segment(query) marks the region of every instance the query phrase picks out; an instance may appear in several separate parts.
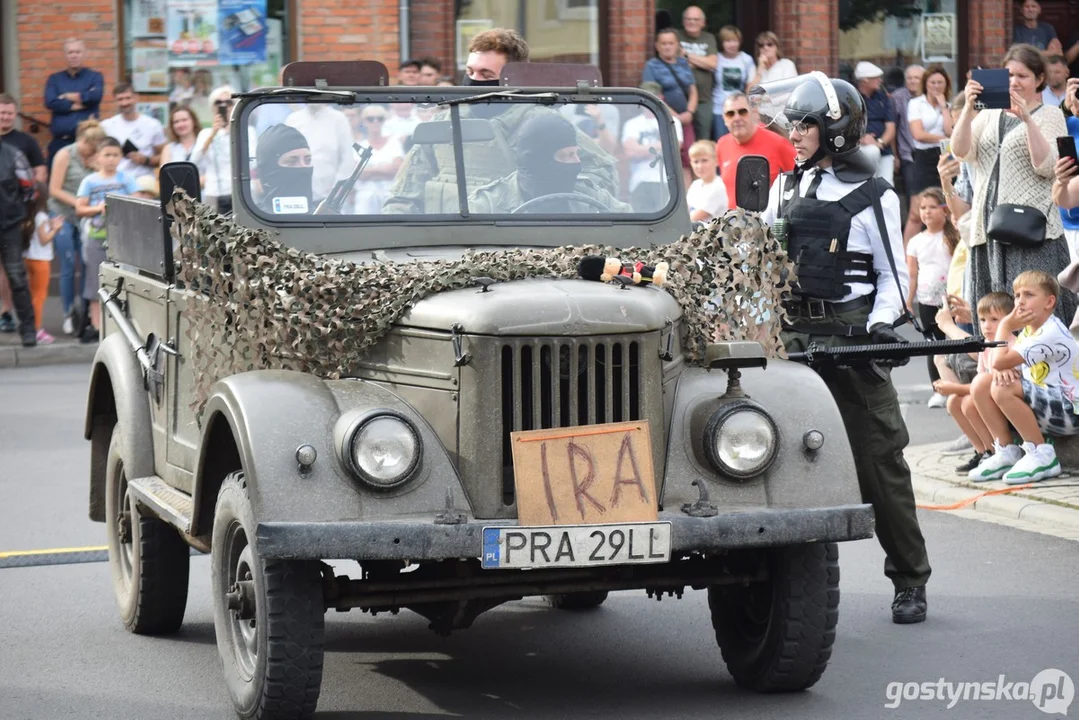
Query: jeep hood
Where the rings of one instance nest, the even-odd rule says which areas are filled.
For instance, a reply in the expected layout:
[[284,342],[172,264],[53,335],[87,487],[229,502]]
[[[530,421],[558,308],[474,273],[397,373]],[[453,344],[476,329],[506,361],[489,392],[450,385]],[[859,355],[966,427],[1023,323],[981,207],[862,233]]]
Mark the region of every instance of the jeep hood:
[[485,293],[477,287],[439,293],[420,300],[396,322],[400,326],[448,331],[457,323],[464,333],[486,335],[543,335],[562,336],[635,333],[660,330],[681,316],[680,306],[667,291],[649,286],[633,286],[623,289],[613,285],[579,279],[529,279],[491,284]]

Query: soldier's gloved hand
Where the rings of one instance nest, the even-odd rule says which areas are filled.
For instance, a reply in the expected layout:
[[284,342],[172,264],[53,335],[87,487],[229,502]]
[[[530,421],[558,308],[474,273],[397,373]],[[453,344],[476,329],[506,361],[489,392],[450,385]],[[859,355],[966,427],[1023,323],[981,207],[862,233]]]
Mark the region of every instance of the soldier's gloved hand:
[[[870,342],[873,344],[893,344],[897,343],[908,344],[909,341],[902,337],[890,324],[881,322],[874,325],[870,328]],[[903,366],[909,362],[910,357],[904,357],[900,358],[890,358],[873,361],[883,366],[892,367]]]

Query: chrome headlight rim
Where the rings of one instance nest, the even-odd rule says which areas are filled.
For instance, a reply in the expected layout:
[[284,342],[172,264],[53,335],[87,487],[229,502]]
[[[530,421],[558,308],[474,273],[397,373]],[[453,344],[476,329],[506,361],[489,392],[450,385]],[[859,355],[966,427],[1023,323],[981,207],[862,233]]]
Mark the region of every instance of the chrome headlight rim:
[[[703,438],[705,454],[713,469],[722,476],[738,481],[747,481],[761,476],[771,468],[778,456],[779,446],[779,429],[774,419],[761,406],[747,400],[721,405],[708,420]],[[734,416],[746,412],[755,413],[770,426],[774,439],[767,455],[757,466],[750,471],[739,470],[728,465],[719,456],[716,448],[718,436],[724,424]]]
[[[379,492],[384,492],[398,489],[410,482],[418,475],[424,453],[423,439],[413,421],[407,416],[399,411],[388,409],[374,409],[355,416],[342,435],[339,451],[342,460],[351,473],[367,488]],[[364,427],[378,419],[391,418],[400,422],[412,435],[416,449],[415,455],[407,468],[389,483],[378,480],[362,469],[355,460],[354,445]]]

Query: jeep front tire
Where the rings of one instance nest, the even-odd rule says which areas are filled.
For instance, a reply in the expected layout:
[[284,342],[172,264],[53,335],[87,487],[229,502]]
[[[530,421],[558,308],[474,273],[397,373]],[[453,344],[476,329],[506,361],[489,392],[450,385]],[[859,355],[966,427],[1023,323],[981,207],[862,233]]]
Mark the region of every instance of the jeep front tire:
[[839,590],[838,546],[834,543],[818,543],[765,550],[769,577],[767,581],[746,586],[728,585],[709,587],[708,594],[712,623],[723,658],[736,683],[741,687],[764,693],[801,691],[808,688],[819,680],[830,658],[838,618]]
[[309,718],[314,714],[321,689],[324,649],[324,605],[319,563],[310,561],[261,561],[254,543],[256,526],[243,472],[233,472],[223,482],[217,499],[212,532],[211,565],[214,620],[217,642],[229,693],[237,713],[243,718],[274,720]]

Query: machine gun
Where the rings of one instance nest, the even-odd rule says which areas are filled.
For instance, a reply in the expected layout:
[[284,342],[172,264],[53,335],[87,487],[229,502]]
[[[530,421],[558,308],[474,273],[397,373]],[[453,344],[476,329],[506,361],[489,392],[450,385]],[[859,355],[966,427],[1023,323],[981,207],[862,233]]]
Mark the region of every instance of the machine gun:
[[928,341],[909,343],[893,343],[828,347],[812,343],[806,351],[790,353],[787,359],[807,364],[816,369],[854,368],[882,381],[888,378],[877,363],[922,356],[977,352],[1005,345],[1004,341],[988,341],[980,337],[972,336],[961,340]]
[[328,214],[340,214],[345,201],[373,154],[373,150],[370,146],[364,147],[354,142],[353,148],[359,156],[358,162],[350,176],[337,182],[327,197],[319,204],[314,213],[315,215]]

